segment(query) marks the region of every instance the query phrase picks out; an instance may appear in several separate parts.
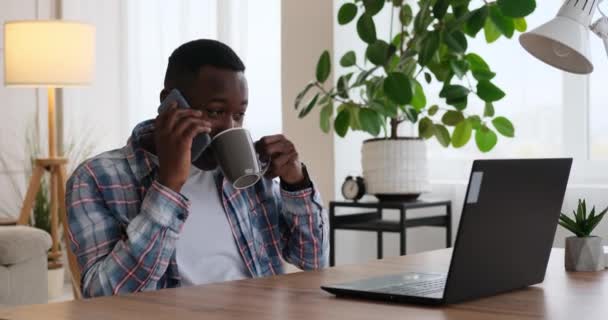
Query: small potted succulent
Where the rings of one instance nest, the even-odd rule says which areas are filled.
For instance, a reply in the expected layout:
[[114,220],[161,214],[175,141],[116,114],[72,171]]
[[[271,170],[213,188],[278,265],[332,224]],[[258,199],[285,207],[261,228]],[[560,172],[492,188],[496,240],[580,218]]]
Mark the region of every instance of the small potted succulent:
[[576,235],[566,238],[565,253],[565,267],[567,271],[598,271],[605,268],[604,253],[602,243],[602,238],[596,236],[592,236],[591,233],[600,222],[608,210],[608,208],[604,209],[601,213],[597,214],[594,206],[588,214],[585,200],[579,200],[577,210],[573,212],[573,219],[562,213],[559,220],[560,225],[571,232]]

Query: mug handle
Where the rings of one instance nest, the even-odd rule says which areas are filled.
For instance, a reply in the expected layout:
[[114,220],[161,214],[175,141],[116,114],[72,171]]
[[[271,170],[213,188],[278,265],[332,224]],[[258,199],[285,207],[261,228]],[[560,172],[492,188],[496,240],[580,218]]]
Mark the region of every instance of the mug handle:
[[262,161],[260,156],[259,153],[257,158],[259,167],[262,169],[260,173],[260,177],[264,177],[269,169],[272,162],[272,159],[269,157],[268,161]]

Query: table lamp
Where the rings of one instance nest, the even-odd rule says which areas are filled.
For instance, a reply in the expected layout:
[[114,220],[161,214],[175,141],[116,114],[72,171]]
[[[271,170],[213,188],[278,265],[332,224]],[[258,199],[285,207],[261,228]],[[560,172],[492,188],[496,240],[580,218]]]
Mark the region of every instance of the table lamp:
[[522,34],[519,39],[521,44],[527,51],[540,60],[559,69],[576,74],[590,74],[593,70],[593,64],[591,58],[589,43],[589,29],[603,39],[608,51],[608,19],[600,9],[603,17],[591,25],[592,18],[598,8],[598,4],[604,0],[567,0],[562,6],[556,18],[527,33]]
[[48,158],[35,159],[28,188],[17,224],[29,224],[31,212],[45,170],[50,173],[50,204],[52,248],[49,254],[49,268],[61,266],[58,233],[58,211],[66,212],[64,202],[67,159],[57,154],[55,119],[55,88],[86,85],[91,83],[94,75],[95,45],[95,30],[92,25],[56,20],[34,20],[32,21],[16,21],[6,22],[4,27],[4,82],[6,86],[19,87],[47,88],[48,94]]

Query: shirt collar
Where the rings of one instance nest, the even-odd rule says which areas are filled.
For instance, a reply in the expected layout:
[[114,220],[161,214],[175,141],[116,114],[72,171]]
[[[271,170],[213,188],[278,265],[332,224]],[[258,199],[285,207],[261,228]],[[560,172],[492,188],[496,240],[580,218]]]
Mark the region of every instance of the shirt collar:
[[125,148],[126,157],[130,167],[137,180],[141,181],[146,177],[156,170],[157,166],[155,162],[151,159],[156,156],[143,148],[143,139],[149,139],[152,135],[154,131],[154,120],[147,120],[140,123],[134,128]]

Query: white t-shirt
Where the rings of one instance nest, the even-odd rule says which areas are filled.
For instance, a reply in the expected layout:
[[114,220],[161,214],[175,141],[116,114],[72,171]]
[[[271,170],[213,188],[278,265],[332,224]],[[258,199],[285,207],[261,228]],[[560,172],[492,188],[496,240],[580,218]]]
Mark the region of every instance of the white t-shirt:
[[242,279],[250,277],[249,273],[240,254],[235,241],[214,180],[214,171],[203,171],[191,165],[189,178],[182,188],[181,193],[189,199],[191,203],[190,212],[180,233],[176,245],[176,256],[177,264],[182,281],[182,286],[188,286]]

